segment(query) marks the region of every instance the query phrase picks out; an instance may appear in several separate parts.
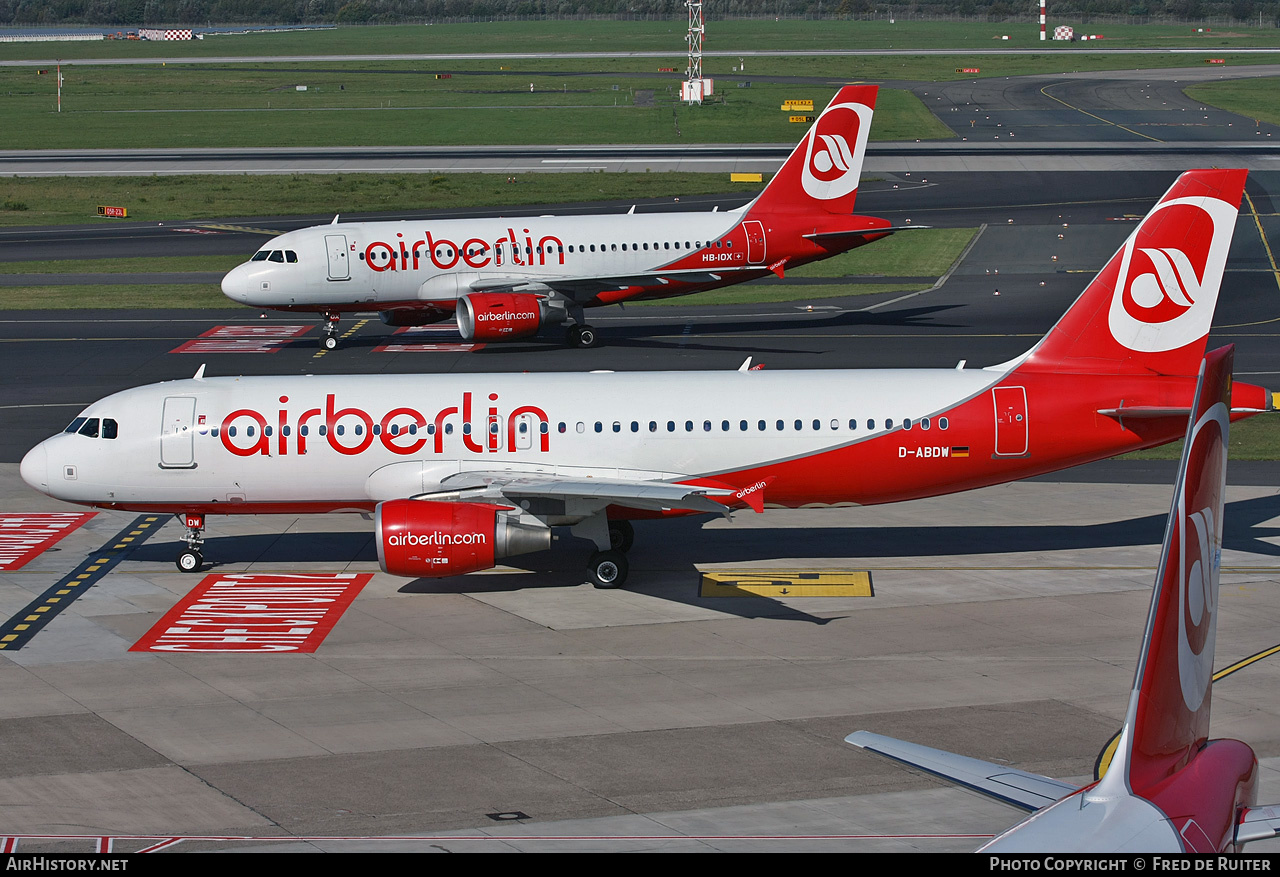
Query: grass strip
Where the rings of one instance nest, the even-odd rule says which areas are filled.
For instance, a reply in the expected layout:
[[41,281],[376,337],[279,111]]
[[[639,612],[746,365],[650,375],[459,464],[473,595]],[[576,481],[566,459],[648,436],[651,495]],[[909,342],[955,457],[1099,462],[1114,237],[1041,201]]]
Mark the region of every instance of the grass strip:
[[0,262],[0,274],[50,274],[91,273],[188,272],[227,271],[246,260],[246,255],[219,256],[140,257],[101,259],[6,262]]
[[[711,195],[748,196],[761,190],[761,183],[732,183],[727,173],[714,174],[673,172],[585,173],[507,175],[493,174],[324,174],[110,177],[0,178],[0,206],[0,226],[35,226],[84,223],[155,222],[211,223],[219,218],[260,216],[266,213],[291,216],[368,214],[417,210],[556,204],[608,200],[641,200]],[[96,216],[98,205],[127,207],[128,220],[108,219]]]
[[0,287],[0,310],[177,309],[231,308],[236,306],[224,296],[217,285],[142,285],[107,285],[36,286],[22,287]]
[[787,278],[836,278],[848,276],[882,275],[888,277],[940,276],[947,271],[977,232],[977,228],[921,228],[896,233],[887,238],[825,260],[786,271]]
[[868,284],[797,285],[778,284],[760,285],[746,283],[699,293],[693,295],[626,303],[625,307],[667,306],[679,304],[689,306],[744,304],[767,302],[804,302],[838,297],[859,296],[891,292],[910,292],[928,288],[927,285],[904,283]]
[[[1228,455],[1231,460],[1280,460],[1280,416],[1273,413],[1260,415],[1232,423],[1229,430]],[[1182,453],[1183,439],[1165,445],[1124,455],[1118,459],[1148,460],[1179,460]]]

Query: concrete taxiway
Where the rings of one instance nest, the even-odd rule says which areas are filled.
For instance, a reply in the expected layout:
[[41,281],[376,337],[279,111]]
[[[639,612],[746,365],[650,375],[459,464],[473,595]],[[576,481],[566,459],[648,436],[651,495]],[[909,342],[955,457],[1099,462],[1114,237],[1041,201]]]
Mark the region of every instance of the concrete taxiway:
[[[601,592],[584,583],[585,545],[565,535],[551,550],[484,574],[441,580],[402,580],[378,573],[371,524],[358,515],[255,517],[211,520],[205,551],[210,573],[361,573],[372,577],[313,654],[184,654],[129,651],[203,578],[175,571],[179,525],[162,519],[21,649],[0,653],[0,788],[6,836],[20,836],[19,850],[91,850],[94,837],[111,836],[118,851],[150,848],[161,838],[188,838],[169,850],[728,850],[900,851],[972,849],[1019,815],[843,744],[846,734],[862,728],[1082,782],[1123,716],[1172,488],[1172,465],[1117,462],[959,495],[880,507],[737,514],[734,520],[640,522],[627,589]],[[608,345],[592,351],[565,350],[555,338],[477,351],[376,353],[391,331],[369,322],[323,357],[307,335],[268,355],[171,353],[219,324],[309,322],[230,309],[208,313],[3,313],[0,330],[0,513],[69,510],[20,484],[16,460],[90,401],[122,387],[195,372],[250,373],[735,368],[747,354],[769,367],[986,365],[1018,355],[1048,328],[1171,180],[1170,175],[1025,176],[976,200],[977,174],[898,178],[866,192],[867,212],[985,229],[946,283],[927,293],[715,308],[688,303],[600,314]],[[1280,628],[1280,473],[1272,462],[1230,468],[1216,668],[1275,649]],[[1252,174],[1210,343],[1237,343],[1237,370],[1247,381],[1280,385],[1278,285],[1265,242],[1275,234],[1274,175]],[[1213,734],[1247,740],[1263,759],[1262,800],[1280,801],[1280,655],[1253,662],[1215,684]],[[0,619],[12,618],[129,532],[138,515],[102,512],[20,569],[0,573]],[[702,596],[702,574],[732,569],[768,579],[806,570],[870,572],[872,597]],[[204,236],[137,236],[139,248]]]
[[[0,776],[8,834],[24,836],[22,850],[76,848],[38,835],[195,836],[186,849],[715,849],[964,850],[1013,821],[1015,814],[848,747],[842,737],[863,727],[1061,777],[1085,777],[1124,711],[1171,486],[1039,481],[880,508],[779,512],[724,521],[639,524],[630,587],[611,593],[582,584],[580,546],[568,540],[515,566],[458,579],[408,581],[378,574],[368,523],[357,516],[220,520],[206,550],[218,572],[375,572],[373,578],[315,654],[141,654],[128,651],[197,579],[171,567],[177,524],[170,523],[20,651],[0,656]],[[1280,624],[1280,496],[1274,486],[1238,485],[1229,489],[1217,667],[1273,647]],[[1262,797],[1280,797],[1279,662],[1263,660],[1215,684],[1213,733],[1246,739],[1267,760]],[[789,568],[870,570],[876,595],[868,598],[699,597],[700,572],[729,568],[778,573]],[[20,571],[0,575],[0,610],[10,616],[80,557],[91,556],[135,517],[107,512]],[[0,508],[34,511],[58,506],[18,488],[10,463],[0,470]],[[148,846],[148,840],[121,838],[117,851]],[[330,839],[251,842],[229,837]]]

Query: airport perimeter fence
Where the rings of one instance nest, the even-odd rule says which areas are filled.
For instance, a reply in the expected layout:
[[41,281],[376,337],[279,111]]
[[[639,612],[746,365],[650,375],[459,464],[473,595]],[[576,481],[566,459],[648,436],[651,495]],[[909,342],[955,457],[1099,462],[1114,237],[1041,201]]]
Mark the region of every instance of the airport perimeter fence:
[[[912,22],[1017,23],[1030,25],[1038,23],[1038,13],[1001,16],[904,10],[894,9],[891,14],[883,10],[865,13],[838,14],[835,10],[839,3],[832,3],[830,11],[772,14],[728,14],[712,9],[714,21],[830,21],[837,20],[860,21],[884,21],[892,17],[893,21]],[[1262,7],[1263,18],[1238,18],[1220,15],[1205,15],[1197,17],[1183,17],[1172,15],[1137,15],[1083,12],[1065,8],[1060,2],[1051,17],[1056,23],[1072,25],[1087,24],[1160,25],[1198,27],[1280,27],[1280,1],[1258,6]],[[678,17],[668,12],[600,14],[578,13],[531,15],[436,16],[408,19],[397,23],[415,25],[550,21],[673,21],[685,14],[682,8]],[[353,22],[342,22],[339,26],[381,26],[391,22]]]
[[[587,12],[532,14],[441,15],[398,17],[393,20],[343,20],[334,25],[333,21],[229,23],[205,26],[148,20],[145,25],[91,24],[69,20],[64,23],[47,22],[0,21],[0,33],[65,30],[137,30],[141,27],[164,28],[186,27],[209,34],[281,31],[391,25],[471,24],[494,22],[572,21],[683,21],[684,9],[682,3],[679,10],[601,14]],[[713,7],[714,21],[754,20],[797,21],[875,21],[928,22],[1008,23],[1035,25],[1039,15],[1031,13],[1010,15],[946,12],[916,7],[889,7],[866,12],[840,13],[840,0],[818,3],[816,12],[811,6],[803,12],[737,13]],[[1280,28],[1280,0],[1250,1],[1251,13],[1249,17],[1214,14],[1183,16],[1168,14],[1121,14],[1085,11],[1074,8],[1071,0],[1058,0],[1051,8],[1053,23],[1078,26],[1116,24],[1135,26],[1155,25],[1222,28],[1237,27]],[[0,0],[0,20],[5,4]]]

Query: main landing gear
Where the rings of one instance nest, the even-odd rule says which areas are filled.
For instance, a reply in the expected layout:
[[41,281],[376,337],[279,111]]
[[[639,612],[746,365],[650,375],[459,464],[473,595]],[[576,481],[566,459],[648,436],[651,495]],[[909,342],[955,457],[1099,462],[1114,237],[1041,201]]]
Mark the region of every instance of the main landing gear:
[[338,345],[338,326],[340,319],[340,315],[336,313],[327,312],[323,315],[326,321],[323,327],[323,334],[320,340],[320,347],[327,351],[333,351]]
[[595,329],[585,323],[582,305],[571,304],[567,310],[574,323],[569,327],[566,339],[568,346],[585,349],[597,346],[600,340]]
[[588,568],[594,587],[601,589],[613,589],[621,587],[626,581],[629,570],[629,564],[625,554],[631,547],[634,541],[634,531],[632,525],[626,520],[608,521],[608,529],[610,548],[593,554],[588,562]]
[[187,529],[184,538],[187,544],[186,548],[180,552],[176,560],[176,565],[178,570],[185,573],[198,572],[202,569],[204,561],[203,556],[200,550],[204,541],[201,535],[204,525],[204,516],[200,514],[193,514],[189,513],[177,516]]
[[594,328],[585,324],[575,324],[569,328],[567,335],[567,346],[585,349],[596,347],[599,343],[599,338]]

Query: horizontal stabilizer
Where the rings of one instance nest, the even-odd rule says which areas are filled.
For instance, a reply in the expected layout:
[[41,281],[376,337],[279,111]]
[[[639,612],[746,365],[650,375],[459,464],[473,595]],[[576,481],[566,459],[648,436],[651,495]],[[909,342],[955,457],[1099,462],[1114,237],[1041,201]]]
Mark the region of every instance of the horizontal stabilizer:
[[1046,777],[865,731],[857,731],[844,739],[850,744],[914,767],[992,798],[1027,811],[1037,810],[1079,790],[1076,786]]
[[1280,805],[1267,805],[1248,808],[1243,809],[1236,831],[1235,842],[1239,844],[1274,838],[1280,836]]
[[829,240],[836,240],[864,236],[871,234],[878,235],[906,231],[931,228],[928,226],[904,225],[902,226],[892,226],[870,227],[827,232],[818,232],[802,235],[802,237],[820,243]]

